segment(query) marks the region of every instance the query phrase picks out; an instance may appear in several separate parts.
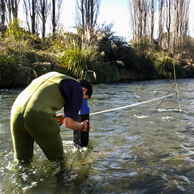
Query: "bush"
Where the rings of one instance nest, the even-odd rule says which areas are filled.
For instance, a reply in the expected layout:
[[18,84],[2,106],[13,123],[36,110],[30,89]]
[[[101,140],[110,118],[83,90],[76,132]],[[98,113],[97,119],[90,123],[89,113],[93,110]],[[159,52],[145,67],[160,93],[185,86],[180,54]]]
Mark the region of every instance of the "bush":
[[16,66],[17,62],[19,59],[18,60],[18,55],[10,54],[12,55],[1,55],[0,58],[0,84],[1,82],[0,86],[2,84],[9,74],[10,77],[12,74],[12,72],[16,72]]
[[16,18],[14,18],[14,20],[10,22],[9,27],[6,31],[5,35],[9,37],[11,37],[15,39],[17,41],[21,40],[21,39],[25,40],[25,39],[29,38],[30,34],[26,31],[23,28],[19,27],[19,20]]
[[155,61],[155,66],[158,72],[159,76],[159,78],[170,78],[170,79],[174,78],[174,65],[175,67],[175,71],[177,79],[178,78],[184,77],[184,75],[183,71],[180,66],[180,64],[176,63],[173,58],[167,57],[165,57],[160,60],[155,60],[154,63]]
[[73,48],[68,48],[64,51],[56,55],[56,60],[59,65],[61,65],[66,68],[70,75],[76,78],[83,78],[87,77],[87,71],[92,69],[91,68],[93,67],[101,60],[99,55],[97,51],[93,49],[89,46],[84,48],[80,48],[80,47],[74,44],[75,45],[71,47]]
[[100,63],[97,65],[93,66],[92,70],[96,73],[96,81],[95,79],[94,83],[101,83],[116,82],[120,80],[120,75],[119,70],[115,67],[107,63]]

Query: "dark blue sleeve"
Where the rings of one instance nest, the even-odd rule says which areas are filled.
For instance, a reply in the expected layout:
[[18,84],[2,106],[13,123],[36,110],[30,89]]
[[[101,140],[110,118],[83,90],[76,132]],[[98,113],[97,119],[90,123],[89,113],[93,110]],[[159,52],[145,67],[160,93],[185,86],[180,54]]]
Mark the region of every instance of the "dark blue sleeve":
[[65,101],[64,110],[65,117],[69,117],[76,121],[77,119],[78,113],[80,109],[83,99],[83,92],[82,88],[79,83],[73,80],[69,79],[65,79],[60,82],[59,87],[61,93]]

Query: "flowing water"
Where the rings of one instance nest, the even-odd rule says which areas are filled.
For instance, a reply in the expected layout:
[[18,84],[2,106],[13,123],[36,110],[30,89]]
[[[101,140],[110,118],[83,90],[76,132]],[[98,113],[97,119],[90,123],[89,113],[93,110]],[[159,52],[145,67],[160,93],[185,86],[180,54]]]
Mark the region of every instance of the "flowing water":
[[[135,106],[90,116],[91,127],[89,144],[87,148],[79,150],[74,147],[72,140],[72,131],[61,126],[61,134],[66,155],[65,166],[66,170],[61,172],[57,163],[49,162],[39,147],[35,144],[34,156],[33,161],[28,164],[20,164],[15,161],[13,150],[9,124],[10,120],[10,109],[17,95],[21,92],[23,88],[11,89],[0,89],[0,188],[0,193],[5,194],[18,194],[22,193],[31,194],[74,194],[81,193],[86,194],[109,193],[113,194],[128,193],[136,194],[165,193],[194,193],[194,86],[194,79],[182,79],[177,80],[180,100],[181,110],[178,110],[178,104],[176,95],[166,98],[157,111],[156,108],[162,99],[153,101]],[[94,93],[91,99],[88,101],[91,113],[139,103],[145,101],[165,96],[173,84],[175,80],[156,80],[150,81],[131,82],[114,84],[104,84],[94,85]],[[174,87],[172,93],[176,91]]]

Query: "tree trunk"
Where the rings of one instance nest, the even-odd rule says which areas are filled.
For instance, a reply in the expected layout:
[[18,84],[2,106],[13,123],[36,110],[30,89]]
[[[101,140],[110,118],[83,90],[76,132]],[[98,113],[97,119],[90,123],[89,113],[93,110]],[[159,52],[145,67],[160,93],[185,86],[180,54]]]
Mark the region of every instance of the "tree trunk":
[[53,39],[55,39],[56,35],[56,19],[55,21],[56,15],[55,11],[56,7],[55,4],[55,0],[52,0],[52,21],[53,35]]
[[171,0],[166,0],[167,15],[166,13],[167,17],[166,23],[167,35],[167,49],[169,52],[170,46],[170,37],[171,23],[171,12],[170,14],[171,8]]
[[151,3],[151,30],[150,41],[153,45],[154,35],[154,0],[152,0]]
[[35,12],[36,6],[35,2],[36,3],[35,1],[37,0],[32,0],[32,11],[31,20],[31,24],[32,34],[35,34],[36,30],[35,32],[35,26],[36,22],[35,20],[35,16],[36,10]]
[[[87,29],[90,33],[90,35],[93,31],[96,24],[99,11],[99,5],[100,0],[77,0],[77,6],[79,11],[80,11],[79,15],[76,15],[79,17],[77,17],[79,22],[78,22],[77,26],[82,28],[83,32],[83,35]],[[81,16],[81,17],[78,16],[82,15]],[[81,20],[78,19],[81,18]],[[78,12],[76,13],[78,14]]]
[[138,38],[139,38],[138,42],[142,41],[142,5],[141,0],[139,0],[138,3],[139,12],[139,16],[138,21],[139,19],[138,24]]
[[11,6],[12,10],[13,18],[17,18],[18,16],[18,3],[20,3],[16,1],[18,0],[11,0],[11,2],[12,8]]
[[162,43],[163,33],[164,22],[163,13],[164,8],[163,10],[164,2],[164,0],[159,0],[162,2],[158,2],[160,7],[159,10],[159,27],[158,40],[158,44],[161,48],[162,47]]
[[41,15],[42,13],[42,36],[44,41],[45,39],[45,31],[46,25],[45,27],[46,23],[46,17],[45,8],[46,10],[45,4],[45,0],[42,0]]
[[5,0],[1,0],[1,8],[2,12],[1,17],[1,22],[2,26],[5,26],[5,17],[6,11]]

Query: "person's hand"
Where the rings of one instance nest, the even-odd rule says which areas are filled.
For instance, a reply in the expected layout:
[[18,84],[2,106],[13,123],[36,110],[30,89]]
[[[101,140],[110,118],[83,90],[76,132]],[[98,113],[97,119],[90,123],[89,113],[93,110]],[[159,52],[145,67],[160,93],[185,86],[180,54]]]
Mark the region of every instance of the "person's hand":
[[59,114],[57,115],[56,115],[59,126],[62,126],[60,125],[64,124],[64,115]]
[[87,132],[88,126],[90,131],[91,127],[89,121],[90,120],[85,120],[80,124],[84,125],[84,130],[83,128],[82,132]]

